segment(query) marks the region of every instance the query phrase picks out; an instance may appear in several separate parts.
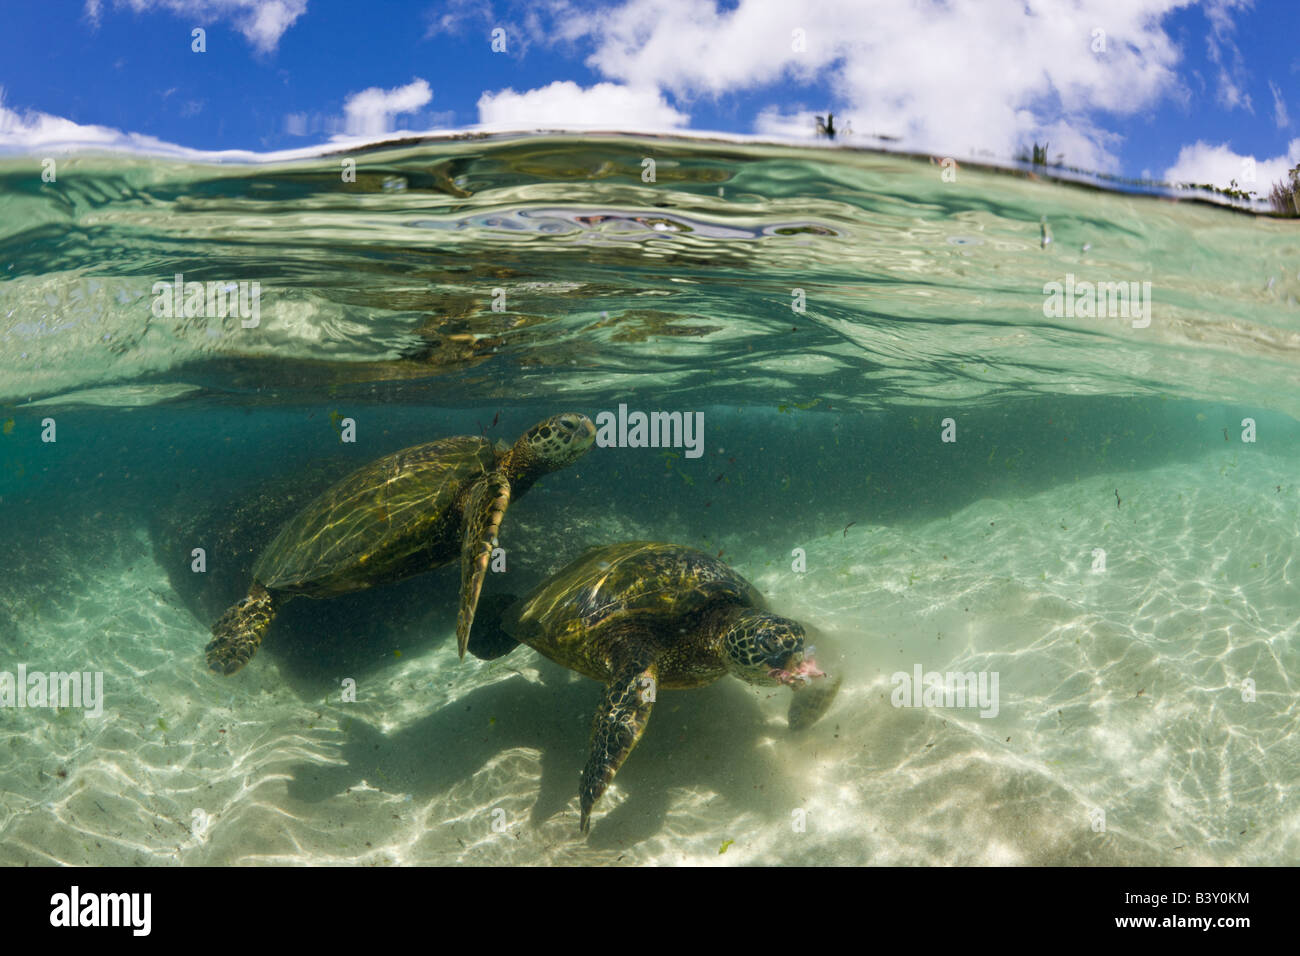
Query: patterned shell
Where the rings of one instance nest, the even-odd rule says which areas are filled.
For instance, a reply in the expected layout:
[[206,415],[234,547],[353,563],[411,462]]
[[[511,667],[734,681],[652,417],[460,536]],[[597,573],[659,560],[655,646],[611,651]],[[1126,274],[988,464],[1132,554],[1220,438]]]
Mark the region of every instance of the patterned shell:
[[460,549],[460,522],[452,523],[454,504],[468,483],[495,467],[497,457],[492,444],[482,438],[461,436],[409,447],[368,464],[329,488],[286,523],[258,560],[253,571],[255,579],[267,587],[319,595],[340,593],[405,576],[453,559]]
[[538,648],[549,647],[559,649],[581,643],[601,628],[639,615],[662,621],[689,616],[716,602],[763,608],[763,599],[747,581],[721,561],[695,549],[662,543],[630,542],[590,549],[531,593],[502,622],[508,632],[523,643]]

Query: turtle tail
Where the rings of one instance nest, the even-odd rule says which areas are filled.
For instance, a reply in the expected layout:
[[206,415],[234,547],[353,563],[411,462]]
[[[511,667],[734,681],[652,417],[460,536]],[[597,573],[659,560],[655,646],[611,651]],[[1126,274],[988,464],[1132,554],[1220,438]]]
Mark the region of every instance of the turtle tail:
[[255,653],[268,629],[276,611],[276,600],[266,588],[255,582],[245,598],[227,610],[212,627],[213,639],[206,645],[205,652],[209,669],[228,676],[241,669]]

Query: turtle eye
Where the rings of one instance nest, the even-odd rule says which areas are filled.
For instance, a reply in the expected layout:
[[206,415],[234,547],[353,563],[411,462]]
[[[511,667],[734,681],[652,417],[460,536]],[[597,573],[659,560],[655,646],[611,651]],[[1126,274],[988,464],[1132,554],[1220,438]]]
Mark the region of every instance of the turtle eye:
[[780,668],[784,667],[788,660],[790,655],[790,651],[781,650],[768,655],[765,659],[766,665],[771,668]]
[[792,649],[779,640],[769,637],[762,640],[761,644],[764,661],[770,667],[782,667],[790,656]]
[[800,635],[784,630],[773,633],[769,632],[759,639],[760,648],[765,662],[771,667],[783,667],[788,663],[791,656],[801,650],[804,641]]

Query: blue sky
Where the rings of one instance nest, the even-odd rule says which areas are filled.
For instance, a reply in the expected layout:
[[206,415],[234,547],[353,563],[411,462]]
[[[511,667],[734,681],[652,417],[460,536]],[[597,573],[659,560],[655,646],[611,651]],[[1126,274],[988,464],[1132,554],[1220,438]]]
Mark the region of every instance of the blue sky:
[[[58,143],[96,144],[159,151],[168,143],[194,150],[281,151],[388,132],[458,128],[608,128],[808,136],[814,114],[830,109],[851,128],[850,141],[872,146],[871,132],[903,137],[901,145],[944,155],[1008,158],[1023,144],[1045,141],[1069,163],[1123,175],[1226,183],[1247,181],[1252,157],[1259,191],[1300,161],[1300,6],[1295,0],[734,0],[629,0],[599,4],[562,0],[443,2],[305,0],[45,0],[5,6],[0,34],[0,145],[38,150]],[[192,51],[194,27],[205,29],[205,52]],[[505,52],[492,50],[492,29],[503,30]]]

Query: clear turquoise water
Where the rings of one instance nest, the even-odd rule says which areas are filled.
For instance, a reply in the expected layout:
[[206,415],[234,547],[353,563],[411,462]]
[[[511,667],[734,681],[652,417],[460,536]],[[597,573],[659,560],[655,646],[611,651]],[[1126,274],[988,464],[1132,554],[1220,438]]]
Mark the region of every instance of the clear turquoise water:
[[[664,139],[529,137],[407,144],[277,166],[220,167],[94,156],[64,159],[52,184],[29,157],[0,158],[0,669],[102,671],[105,714],[0,707],[0,861],[7,863],[813,863],[1284,864],[1300,859],[1296,708],[1300,425],[1300,260],[1295,223],[961,167],[951,183],[928,161],[872,153]],[[801,735],[785,727],[786,695],[731,681],[665,695],[584,839],[577,830],[576,787],[599,687],[523,649],[492,664],[455,658],[456,572],[450,568],[346,598],[291,604],[250,666],[229,679],[207,673],[201,652],[217,614],[243,593],[252,561],[279,524],[338,475],[403,446],[459,433],[510,440],[552,412],[618,409],[702,413],[704,450],[600,447],[511,506],[503,536],[510,568],[488,588],[521,592],[594,544],[657,538],[720,553],[784,614],[806,623],[845,681],[831,712]],[[1149,326],[1123,316],[1046,318],[1044,286],[1072,281],[1151,283]],[[953,706],[894,707],[895,673],[925,671],[999,674],[998,715]],[[257,328],[235,316],[156,315],[154,283],[261,284]],[[209,553],[204,575],[189,570],[195,546]],[[358,681],[357,702],[339,699],[344,677]],[[341,159],[356,159],[356,182],[342,182]],[[342,419],[356,422],[356,442],[340,442]]]

